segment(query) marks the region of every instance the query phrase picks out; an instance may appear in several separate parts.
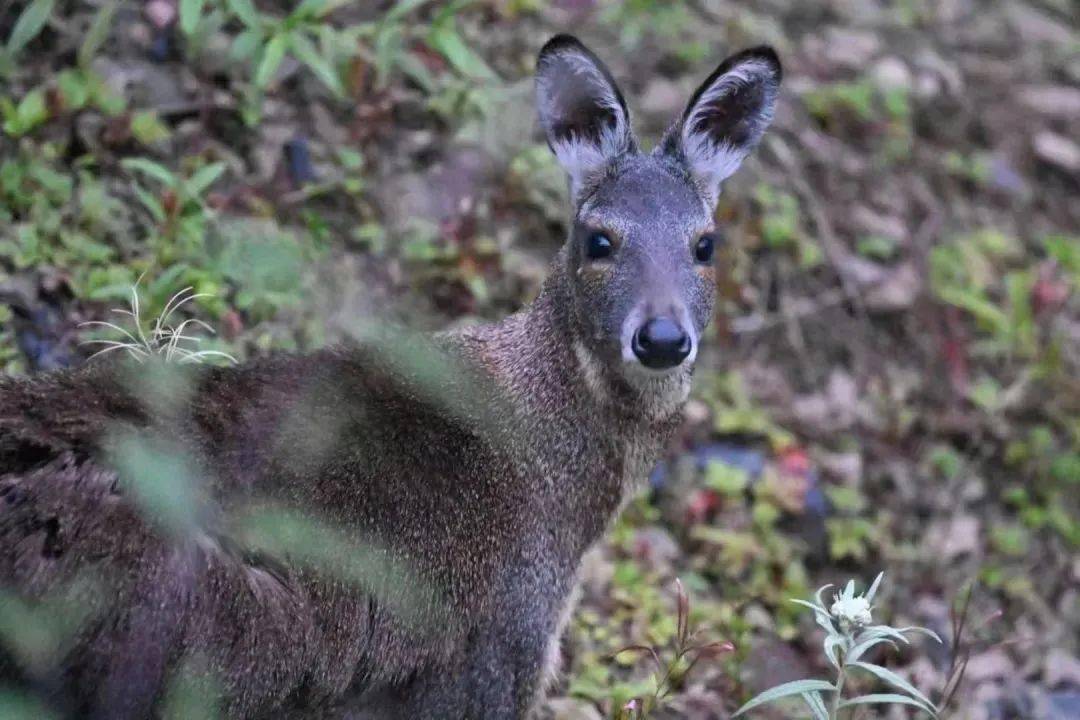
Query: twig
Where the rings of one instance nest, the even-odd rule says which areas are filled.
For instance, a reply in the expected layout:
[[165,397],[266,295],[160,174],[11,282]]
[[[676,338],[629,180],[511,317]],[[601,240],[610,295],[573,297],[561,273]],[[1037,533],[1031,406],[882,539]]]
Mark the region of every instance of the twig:
[[844,270],[844,260],[849,254],[837,237],[823,205],[805,177],[806,170],[803,164],[798,160],[785,143],[776,139],[770,146],[788,174],[789,179],[795,189],[802,197],[812,218],[826,258],[837,276],[847,299],[851,303],[862,320],[867,321],[867,315],[861,293],[856,284]]

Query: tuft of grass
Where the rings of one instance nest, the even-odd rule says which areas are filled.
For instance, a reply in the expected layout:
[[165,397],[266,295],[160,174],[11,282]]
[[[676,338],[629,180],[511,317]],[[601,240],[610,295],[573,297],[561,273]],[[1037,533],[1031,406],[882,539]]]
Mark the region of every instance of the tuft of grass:
[[201,297],[207,297],[208,293],[197,293],[189,286],[174,294],[149,328],[144,328],[144,321],[141,315],[137,284],[130,289],[130,309],[113,309],[112,312],[128,316],[132,319],[133,328],[129,330],[115,323],[104,321],[90,321],[82,323],[79,327],[100,327],[122,334],[123,340],[97,339],[88,340],[81,343],[105,346],[93,354],[90,359],[115,351],[125,351],[133,359],[141,363],[152,358],[183,364],[204,362],[209,359],[223,359],[235,364],[237,360],[231,355],[222,351],[196,349],[205,338],[192,334],[192,330],[202,330],[214,334],[213,328],[203,321],[193,318],[186,319],[175,325],[170,323],[175,313],[186,304]]

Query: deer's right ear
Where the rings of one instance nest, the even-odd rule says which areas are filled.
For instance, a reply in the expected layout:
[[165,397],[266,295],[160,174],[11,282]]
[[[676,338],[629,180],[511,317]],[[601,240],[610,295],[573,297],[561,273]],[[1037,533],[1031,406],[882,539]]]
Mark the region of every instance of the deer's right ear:
[[614,158],[635,149],[626,104],[610,73],[600,60],[577,39],[568,35],[557,35],[547,42],[540,52],[536,72],[536,94],[540,123],[546,134],[549,145],[570,177],[571,196],[576,196],[589,177],[601,170]]

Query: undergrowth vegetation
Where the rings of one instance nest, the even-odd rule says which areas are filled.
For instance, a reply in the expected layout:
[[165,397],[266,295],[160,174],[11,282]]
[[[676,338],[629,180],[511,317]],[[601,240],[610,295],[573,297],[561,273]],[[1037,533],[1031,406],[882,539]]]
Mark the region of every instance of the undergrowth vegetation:
[[[545,711],[553,718],[723,718],[782,682],[829,677],[795,689],[793,711],[815,718],[859,717],[847,691],[910,699],[904,716],[1060,719],[1080,715],[1077,655],[1080,510],[1080,243],[1075,50],[1080,39],[1069,3],[1053,0],[946,8],[930,2],[838,3],[472,0],[351,3],[334,0],[32,0],[0,3],[0,369],[19,374],[80,363],[96,350],[190,361],[246,359],[275,350],[305,350],[352,337],[384,318],[432,329],[501,316],[531,299],[566,228],[564,178],[534,129],[529,76],[535,52],[551,32],[573,30],[605,50],[628,93],[640,134],[657,138],[692,88],[730,49],[774,43],[787,67],[781,110],[758,159],[725,187],[716,219],[729,241],[720,256],[721,297],[679,441],[582,571],[583,599],[564,640],[564,672]],[[795,602],[825,582],[872,575],[881,567],[890,574],[890,598],[868,627],[852,585],[835,606],[820,598],[809,615]],[[0,642],[53,644],[53,631],[0,596]],[[163,450],[177,484],[144,489],[149,505],[188,503],[187,468]],[[212,693],[179,674],[172,717],[191,717]],[[950,635],[955,597],[972,613],[1006,620]],[[22,698],[0,690],[0,717],[43,717]],[[900,646],[886,669],[860,656],[859,647],[889,640]],[[924,625],[947,641],[905,645],[907,625]],[[281,523],[300,546],[317,546],[320,530]],[[134,318],[105,327],[125,302]]]

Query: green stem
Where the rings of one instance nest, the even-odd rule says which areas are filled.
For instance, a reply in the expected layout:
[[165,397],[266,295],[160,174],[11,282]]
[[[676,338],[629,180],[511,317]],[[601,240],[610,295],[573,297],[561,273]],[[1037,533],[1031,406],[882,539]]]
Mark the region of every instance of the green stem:
[[845,673],[843,667],[841,665],[836,684],[836,691],[830,712],[830,720],[839,720],[839,705],[842,699],[842,695],[845,679]]

